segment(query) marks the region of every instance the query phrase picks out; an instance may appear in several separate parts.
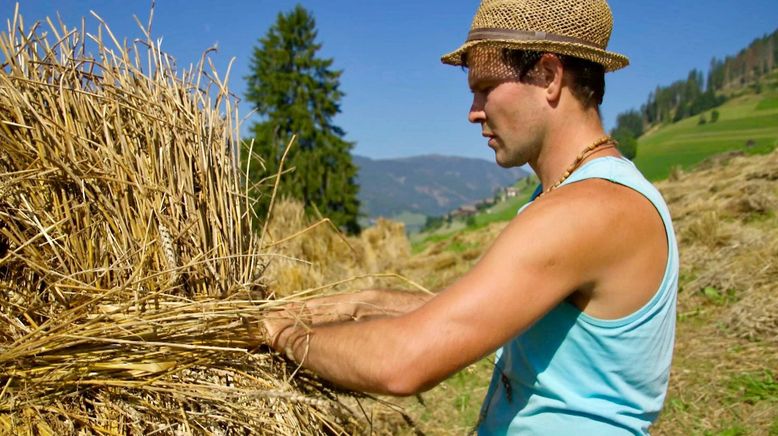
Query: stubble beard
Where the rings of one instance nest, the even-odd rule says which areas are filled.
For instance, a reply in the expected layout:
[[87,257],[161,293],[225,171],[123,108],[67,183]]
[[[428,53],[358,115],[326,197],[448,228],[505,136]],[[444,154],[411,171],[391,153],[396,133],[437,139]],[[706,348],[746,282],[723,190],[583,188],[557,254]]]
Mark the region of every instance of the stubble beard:
[[501,159],[501,154],[499,149],[495,151],[495,160],[498,165],[503,168],[508,168],[519,167],[524,165],[528,162],[528,158],[522,153],[515,153],[515,155],[509,156],[503,156]]
[[534,152],[537,151],[537,147],[530,144],[523,144],[522,146],[511,149],[498,140],[495,147],[493,149],[495,153],[495,160],[498,165],[503,168],[509,168],[520,167],[531,162]]

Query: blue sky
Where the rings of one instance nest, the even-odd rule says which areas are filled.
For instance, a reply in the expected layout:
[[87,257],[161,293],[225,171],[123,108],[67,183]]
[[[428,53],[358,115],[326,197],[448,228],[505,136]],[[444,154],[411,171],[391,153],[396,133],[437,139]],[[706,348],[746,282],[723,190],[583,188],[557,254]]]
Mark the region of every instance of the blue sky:
[[[197,61],[203,50],[217,43],[219,50],[213,60],[222,73],[231,58],[236,58],[230,82],[230,89],[241,97],[253,47],[274,21],[279,12],[288,11],[298,2],[313,12],[316,19],[322,56],[335,58],[334,68],[345,70],[340,84],[346,95],[342,102],[342,112],[334,121],[347,132],[347,139],[356,143],[355,153],[378,159],[434,153],[494,159],[478,129],[465,121],[471,97],[463,70],[441,64],[438,57],[463,42],[478,4],[477,0],[297,0],[214,1],[196,0],[157,0],[153,29],[154,36],[163,40],[162,47],[184,65]],[[756,38],[778,28],[778,0],[681,0],[610,0],[615,25],[609,49],[630,56],[632,66],[606,76],[606,96],[602,111],[606,129],[613,126],[617,113],[639,106],[654,88],[685,77],[692,68],[707,70],[711,58],[734,54]],[[65,22],[76,26],[85,15],[93,31],[97,24],[88,11],[98,12],[118,37],[134,38],[141,36],[132,16],[147,21],[150,1],[123,0],[24,0],[20,7],[27,24],[59,12]],[[2,26],[13,13],[14,1],[0,0]],[[243,102],[240,114],[247,115],[252,107]]]

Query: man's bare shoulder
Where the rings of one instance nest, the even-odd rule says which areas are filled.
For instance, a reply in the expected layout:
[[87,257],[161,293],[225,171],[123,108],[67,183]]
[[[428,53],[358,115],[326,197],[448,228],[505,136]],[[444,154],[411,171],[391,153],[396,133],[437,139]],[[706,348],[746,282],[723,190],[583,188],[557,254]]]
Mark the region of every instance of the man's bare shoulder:
[[571,286],[568,291],[595,279],[603,262],[618,256],[619,244],[613,241],[625,237],[638,222],[633,215],[637,199],[625,188],[604,180],[587,180],[562,187],[549,193],[534,201],[511,221],[495,242],[484,258],[486,262],[498,263],[505,267],[505,261],[514,262],[512,270],[521,272],[525,276],[566,278],[563,282]]
[[657,288],[665,268],[667,252],[667,245],[664,226],[658,212],[648,199],[633,189],[602,179],[590,179],[567,185],[544,196],[525,209],[510,225],[516,229],[504,235],[509,239],[532,237],[537,256],[553,258],[555,263],[567,265],[569,273],[577,275],[570,280],[577,284],[577,293],[591,293],[582,300],[581,308],[595,315],[610,317],[627,314],[647,301]]
[[505,250],[521,250],[523,261],[548,265],[565,265],[568,274],[576,274],[574,281],[582,283],[600,280],[629,261],[633,261],[632,267],[639,262],[647,262],[650,257],[662,257],[667,248],[663,224],[659,215],[650,201],[641,194],[627,187],[602,179],[590,179],[564,186],[547,194],[533,202],[509,224],[495,243],[495,247],[501,247]]
[[613,230],[611,226],[626,222],[639,226],[643,220],[658,221],[659,217],[654,207],[646,197],[631,188],[603,179],[588,179],[564,186],[547,194],[531,204],[517,218],[522,221],[532,221],[539,220],[549,225],[558,225],[564,228],[578,229],[583,225],[589,226],[591,232],[604,229]]
[[580,245],[593,238],[598,238],[603,234],[611,234],[614,230],[614,226],[633,221],[637,209],[644,209],[651,204],[638,193],[626,187],[601,179],[592,179],[566,185],[544,195],[532,203],[513,219],[505,236],[512,237],[528,237],[541,240],[564,238],[569,249],[573,243]]

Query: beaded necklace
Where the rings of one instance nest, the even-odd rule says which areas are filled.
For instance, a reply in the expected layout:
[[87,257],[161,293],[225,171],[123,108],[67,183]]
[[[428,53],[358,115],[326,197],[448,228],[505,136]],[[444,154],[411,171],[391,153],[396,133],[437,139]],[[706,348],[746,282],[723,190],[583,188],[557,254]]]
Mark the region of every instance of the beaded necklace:
[[549,188],[540,193],[535,199],[542,197],[545,194],[559,187],[573,172],[582,162],[582,161],[600,147],[606,145],[610,148],[616,146],[616,141],[607,135],[601,138],[600,138],[587,147],[579,154],[575,160],[565,172],[559,181]]

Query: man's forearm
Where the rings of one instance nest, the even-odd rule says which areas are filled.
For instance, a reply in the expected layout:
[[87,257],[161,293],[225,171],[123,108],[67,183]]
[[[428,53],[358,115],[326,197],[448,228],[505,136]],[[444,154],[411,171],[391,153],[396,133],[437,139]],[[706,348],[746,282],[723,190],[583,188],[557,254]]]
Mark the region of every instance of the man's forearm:
[[400,375],[404,372],[400,367],[400,361],[407,351],[407,342],[401,342],[396,339],[405,337],[408,341],[413,339],[411,332],[402,332],[402,324],[393,316],[362,321],[335,323],[308,328],[298,325],[292,325],[279,335],[276,348],[285,352],[289,358],[336,384],[347,389],[393,395],[409,395],[413,389],[407,389]]
[[393,385],[393,375],[389,373],[397,367],[384,356],[401,356],[403,344],[388,338],[401,338],[409,335],[401,334],[402,323],[397,321],[397,317],[415,310],[430,299],[431,295],[399,291],[381,290],[372,290],[354,294],[325,297],[309,301],[293,312],[298,313],[307,312],[302,323],[300,319],[267,319],[264,323],[270,337],[271,345],[278,350],[286,353],[288,357],[326,378],[346,388],[381,393],[403,394]]
[[364,320],[384,316],[396,316],[413,311],[430,299],[433,295],[414,292],[379,289],[373,289],[351,294],[339,294],[313,299],[289,309],[292,314],[297,315],[307,324],[314,325],[336,322]]
[[410,312],[416,309],[431,299],[433,295],[423,293],[382,289],[376,289],[362,292],[367,294],[365,300],[358,306],[355,320],[364,320],[376,317],[387,316],[396,316]]

